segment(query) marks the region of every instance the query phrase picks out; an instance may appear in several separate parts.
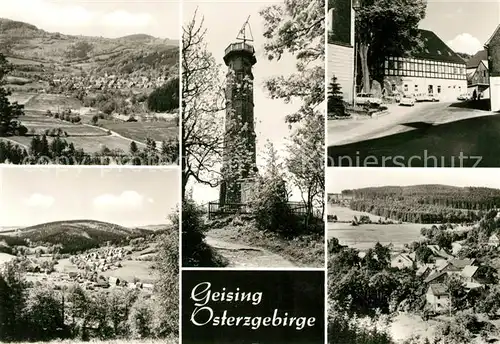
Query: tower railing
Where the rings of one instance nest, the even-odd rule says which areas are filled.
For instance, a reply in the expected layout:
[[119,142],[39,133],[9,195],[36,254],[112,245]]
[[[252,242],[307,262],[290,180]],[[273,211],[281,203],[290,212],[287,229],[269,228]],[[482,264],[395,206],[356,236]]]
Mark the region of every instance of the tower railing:
[[253,54],[255,51],[253,46],[247,43],[243,42],[236,42],[238,43],[233,43],[228,46],[225,50],[225,55],[233,51],[240,51],[242,50],[247,51]]
[[[226,203],[221,205],[219,201],[208,202],[208,218],[212,219],[216,217],[222,217],[230,215],[241,214],[252,214],[251,206],[247,203]],[[299,202],[289,201],[288,203],[290,207],[291,212],[296,215],[301,216],[305,216],[307,213],[307,207],[305,203]],[[317,218],[321,218],[322,216],[320,210],[315,210],[312,215]]]

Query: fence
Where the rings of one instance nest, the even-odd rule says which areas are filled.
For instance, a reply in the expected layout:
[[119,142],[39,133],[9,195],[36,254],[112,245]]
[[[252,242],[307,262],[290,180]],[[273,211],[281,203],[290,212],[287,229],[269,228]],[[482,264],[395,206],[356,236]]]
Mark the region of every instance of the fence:
[[[227,203],[221,206],[219,202],[208,202],[208,218],[212,219],[218,216],[224,216],[236,214],[250,214],[252,213],[251,209],[249,205],[245,203]],[[301,202],[288,202],[288,203],[293,214],[300,216],[305,216],[307,213],[307,207],[305,203]],[[316,209],[312,212],[314,217],[321,218],[321,211]]]

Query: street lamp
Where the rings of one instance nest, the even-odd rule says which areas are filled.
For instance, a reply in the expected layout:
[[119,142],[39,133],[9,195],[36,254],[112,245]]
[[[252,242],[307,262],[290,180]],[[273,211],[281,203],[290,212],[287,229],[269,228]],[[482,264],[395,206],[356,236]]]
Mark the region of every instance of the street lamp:
[[361,0],[352,0],[353,16],[353,26],[354,30],[353,34],[354,40],[353,38],[354,44],[354,68],[353,83],[352,102],[353,108],[355,105],[355,101],[357,77],[357,66],[358,44],[356,41],[356,12],[360,9],[361,5]]

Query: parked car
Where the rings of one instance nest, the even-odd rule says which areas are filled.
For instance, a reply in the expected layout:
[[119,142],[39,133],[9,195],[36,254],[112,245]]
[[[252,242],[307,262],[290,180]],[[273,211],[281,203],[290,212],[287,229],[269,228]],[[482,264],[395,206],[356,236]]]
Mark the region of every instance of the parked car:
[[401,99],[399,104],[401,105],[410,106],[414,106],[415,102],[415,98],[411,95],[404,95]]
[[427,96],[427,101],[438,102],[440,101],[440,97],[439,94],[435,93],[428,93]]
[[418,93],[420,94],[416,94],[415,93],[414,98],[416,102],[420,102],[427,101],[428,100],[428,96],[424,93]]
[[468,94],[462,94],[458,96],[457,99],[458,100],[462,101],[466,101],[471,99],[471,96]]
[[356,97],[355,98],[355,103],[359,105],[379,105],[383,104],[381,99],[374,96],[373,94],[369,93],[358,93]]

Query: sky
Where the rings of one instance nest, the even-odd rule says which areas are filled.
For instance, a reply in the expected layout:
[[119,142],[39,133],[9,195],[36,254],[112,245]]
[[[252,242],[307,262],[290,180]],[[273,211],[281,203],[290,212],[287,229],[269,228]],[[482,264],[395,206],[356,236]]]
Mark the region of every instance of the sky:
[[427,4],[426,16],[420,23],[420,28],[430,30],[434,32],[455,51],[473,54],[480,50],[484,49],[484,44],[491,36],[500,22],[500,0],[429,0]]
[[180,39],[180,7],[179,0],[136,0],[132,1],[104,0],[1,0],[0,17],[26,22],[46,31],[74,35],[99,36],[114,38],[132,34],[142,33],[161,38]]
[[180,197],[180,185],[178,168],[158,167],[154,168],[90,167],[92,168],[55,166],[50,167],[1,165],[0,170],[0,227],[27,226],[54,221],[69,220],[98,220],[131,227],[135,226],[165,224],[169,222],[168,216],[174,212]]
[[[262,47],[265,42],[263,35],[263,21],[259,14],[259,10],[279,2],[256,0],[250,1],[232,2],[199,1],[185,0],[183,4],[183,23],[188,23],[192,18],[197,7],[199,16],[204,15],[204,25],[207,30],[206,36],[207,48],[222,65],[225,73],[227,67],[223,63],[224,50],[230,43],[235,42],[238,34],[244,23],[250,14],[249,21],[254,40],[253,44],[256,51],[257,63],[253,66],[254,82],[254,111],[257,140],[257,165],[261,167],[264,161],[262,154],[267,141],[270,140],[281,154],[285,150],[287,139],[291,132],[284,120],[286,116],[296,111],[300,106],[299,102],[286,104],[281,100],[273,100],[269,98],[263,86],[264,81],[271,76],[288,75],[294,73],[296,61],[292,55],[283,56],[280,61],[269,61],[264,55]],[[196,184],[193,188],[193,198],[200,203],[204,203],[217,200],[219,195],[218,189]],[[291,199],[300,200],[300,196],[294,189]]]
[[367,187],[386,186],[403,186],[425,184],[440,184],[452,186],[467,187],[471,186],[476,187],[487,187],[500,189],[500,180],[498,177],[498,169],[441,168],[344,168],[334,167],[326,169],[326,175],[327,193],[339,193],[343,190]]

